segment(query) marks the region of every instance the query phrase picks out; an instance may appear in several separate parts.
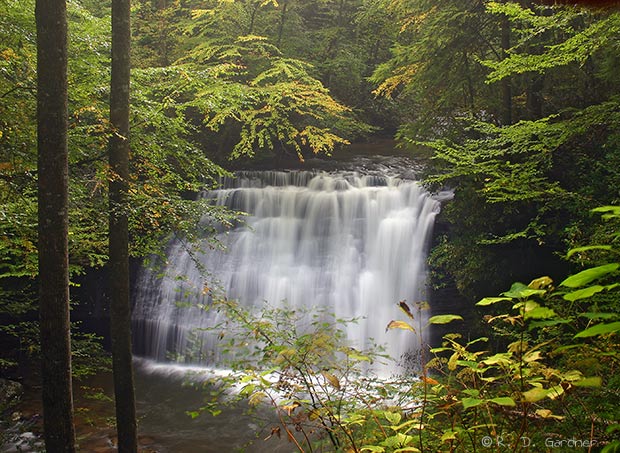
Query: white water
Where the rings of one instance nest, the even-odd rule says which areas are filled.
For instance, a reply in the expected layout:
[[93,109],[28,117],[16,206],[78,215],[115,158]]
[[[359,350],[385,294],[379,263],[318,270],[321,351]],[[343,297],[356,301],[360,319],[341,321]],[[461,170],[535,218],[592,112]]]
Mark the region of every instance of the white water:
[[[211,302],[202,289],[216,279],[229,299],[236,299],[246,306],[259,308],[267,302],[272,306],[280,306],[287,300],[287,307],[322,307],[340,318],[363,318],[346,328],[351,347],[364,349],[374,342],[386,345],[388,353],[397,360],[420,347],[418,336],[409,331],[385,330],[390,320],[406,318],[396,304],[405,299],[410,307],[426,298],[426,254],[435,216],[440,204],[415,182],[380,176],[359,177],[355,174],[315,174],[308,172],[263,172],[240,176],[234,183],[227,181],[224,189],[205,194],[216,202],[248,213],[245,226],[239,226],[218,238],[226,247],[225,251],[206,247],[193,258],[181,242],[171,242],[164,272],[143,270],[138,278],[134,314],[134,335],[139,353],[164,362],[170,353],[196,361],[196,349],[201,362],[209,366],[217,366],[221,362],[217,334],[198,330],[221,322],[217,313],[199,308]],[[424,325],[427,314],[414,310],[415,326]],[[195,258],[212,274],[209,283],[197,268]],[[193,308],[177,306],[178,302],[189,303]]]

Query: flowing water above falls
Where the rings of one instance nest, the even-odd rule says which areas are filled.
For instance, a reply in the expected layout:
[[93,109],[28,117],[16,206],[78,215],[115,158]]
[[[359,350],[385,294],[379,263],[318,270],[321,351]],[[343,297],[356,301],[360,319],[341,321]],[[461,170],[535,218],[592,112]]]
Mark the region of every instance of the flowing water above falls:
[[[205,247],[197,253],[190,253],[181,241],[173,241],[169,246],[164,270],[143,270],[138,278],[134,311],[134,336],[138,353],[162,362],[173,357],[217,367],[221,362],[217,334],[200,330],[219,324],[219,313],[199,308],[211,304],[210,297],[203,289],[217,282],[228,298],[237,300],[245,306],[259,308],[265,305],[312,309],[317,306],[341,318],[362,318],[359,322],[346,326],[350,346],[362,349],[369,346],[372,340],[387,347],[387,352],[396,359],[417,350],[419,339],[410,331],[385,330],[389,321],[403,317],[396,304],[404,299],[413,307],[416,301],[425,300],[427,247],[439,202],[415,182],[386,176],[373,175],[361,176],[355,173],[271,172],[240,173],[235,180],[226,180],[222,189],[204,194],[216,203],[247,213],[244,223],[218,236],[225,249]],[[423,324],[424,312],[415,315]],[[209,277],[200,271],[201,266],[209,272]]]

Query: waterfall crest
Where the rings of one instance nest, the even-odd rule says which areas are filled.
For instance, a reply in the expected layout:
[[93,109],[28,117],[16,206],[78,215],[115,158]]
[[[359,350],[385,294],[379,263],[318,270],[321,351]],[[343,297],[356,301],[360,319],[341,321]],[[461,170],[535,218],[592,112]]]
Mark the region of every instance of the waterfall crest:
[[[169,246],[164,271],[143,269],[137,280],[134,311],[134,336],[137,353],[164,362],[170,355],[190,357],[189,350],[199,341],[200,354],[206,365],[217,366],[219,359],[216,334],[197,330],[215,325],[220,321],[215,311],[204,311],[199,307],[210,303],[199,267],[204,266],[219,283],[228,298],[237,300],[244,306],[260,308],[266,301],[273,307],[285,303],[292,308],[320,307],[330,311],[338,318],[362,318],[358,323],[347,326],[347,335],[351,346],[362,349],[370,345],[371,339],[386,346],[386,352],[396,359],[419,347],[417,337],[410,332],[386,331],[387,323],[403,316],[396,304],[405,299],[410,305],[426,298],[426,254],[435,216],[439,210],[439,202],[415,182],[379,175],[360,176],[356,173],[270,172],[242,172],[234,179],[225,180],[221,189],[205,193],[214,203],[247,213],[244,224],[218,236],[226,250],[206,247],[193,257],[181,242],[173,241]],[[415,316],[424,323],[425,313],[418,311]]]

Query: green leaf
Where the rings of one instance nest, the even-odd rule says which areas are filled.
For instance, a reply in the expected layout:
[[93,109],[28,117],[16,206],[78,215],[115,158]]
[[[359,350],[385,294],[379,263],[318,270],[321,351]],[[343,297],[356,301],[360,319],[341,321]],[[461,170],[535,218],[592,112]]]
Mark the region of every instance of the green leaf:
[[430,324],[447,324],[453,321],[458,320],[463,320],[462,316],[458,315],[448,314],[444,315],[437,315],[430,318],[428,322]]
[[580,317],[584,317],[588,319],[617,319],[620,315],[620,314],[616,313],[597,313],[587,312],[585,313],[580,313],[579,315]]
[[612,218],[616,217],[620,217],[620,206],[603,206],[592,209],[592,212],[597,213],[603,213],[603,214],[602,218],[606,220]]
[[381,446],[367,445],[368,446],[363,446],[361,449],[361,451],[369,451],[373,453],[381,453],[385,452],[385,448]]
[[475,398],[463,398],[461,401],[464,409],[473,408],[471,407],[476,407],[484,403],[484,400],[479,399]]
[[470,396],[475,397],[479,396],[480,392],[480,390],[476,389],[466,389],[461,392]]
[[450,440],[454,440],[457,438],[458,432],[454,431],[446,431],[441,437],[440,441],[445,442]]
[[511,354],[509,353],[498,353],[484,360],[483,361],[484,364],[489,365],[495,365],[499,364],[502,365],[506,365],[510,364],[511,360]]
[[601,451],[601,453],[620,453],[620,440],[615,440],[617,441],[613,441],[605,446]]
[[536,402],[545,398],[548,394],[548,390],[539,387],[535,387],[523,393],[524,400],[527,402]]
[[613,322],[615,323],[603,324],[598,324],[594,326],[584,330],[575,335],[573,338],[583,338],[612,333],[620,331],[620,322]]
[[524,314],[524,319],[547,319],[555,317],[556,313],[552,309],[544,307],[537,307],[528,311],[526,310]]
[[592,286],[568,293],[563,296],[564,299],[568,301],[573,302],[581,299],[588,298],[599,292],[603,291],[606,287],[599,285]]
[[573,382],[573,385],[580,387],[599,387],[602,385],[602,381],[601,377],[596,376],[594,377],[589,377]]
[[511,286],[510,290],[501,294],[503,296],[509,297],[514,299],[515,298],[521,299],[529,297],[533,295],[544,294],[545,290],[531,288],[524,284],[519,282],[516,282]]
[[564,280],[560,285],[572,288],[577,288],[585,285],[606,275],[615,271],[620,267],[620,263],[612,263],[588,269],[571,276]]
[[589,245],[591,246],[586,246],[574,248],[568,251],[566,258],[569,258],[576,253],[579,253],[592,250],[604,250],[609,251],[613,248],[609,245]]
[[401,421],[402,417],[400,413],[385,411],[383,414],[387,421],[392,425],[396,425]]
[[512,299],[509,297],[486,297],[477,302],[476,305],[481,306],[486,306],[494,304],[503,301],[508,301]]
[[491,402],[497,404],[501,406],[516,406],[516,402],[510,397],[497,397],[489,400],[489,402]]
[[596,285],[571,292],[564,295],[564,299],[572,302],[581,299],[587,298],[599,292],[606,290],[610,290],[620,286],[619,284],[612,284],[610,285],[604,285],[606,286]]

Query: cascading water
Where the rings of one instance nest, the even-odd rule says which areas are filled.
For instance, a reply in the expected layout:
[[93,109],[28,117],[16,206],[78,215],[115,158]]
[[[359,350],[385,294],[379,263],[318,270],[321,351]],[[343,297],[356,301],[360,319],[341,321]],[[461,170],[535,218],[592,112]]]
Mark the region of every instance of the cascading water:
[[[241,174],[233,181],[225,181],[224,188],[204,194],[218,204],[248,213],[244,223],[219,237],[226,250],[207,247],[195,256],[180,242],[171,242],[164,272],[144,269],[138,278],[134,314],[134,336],[138,353],[162,361],[174,357],[197,357],[196,344],[206,365],[217,366],[219,359],[217,334],[201,330],[220,323],[218,312],[201,309],[211,301],[205,291],[205,275],[198,270],[202,265],[219,284],[229,299],[235,299],[245,306],[260,308],[267,301],[272,307],[284,304],[288,307],[320,307],[331,312],[338,318],[362,318],[358,323],[347,325],[347,335],[352,347],[363,349],[372,341],[386,345],[386,351],[396,359],[419,348],[418,337],[410,332],[385,329],[390,320],[402,318],[396,303],[405,299],[413,309],[415,301],[425,300],[427,246],[440,203],[415,182],[382,176],[360,176],[350,173],[335,174],[304,172],[257,172]],[[414,315],[423,323],[424,311]]]

